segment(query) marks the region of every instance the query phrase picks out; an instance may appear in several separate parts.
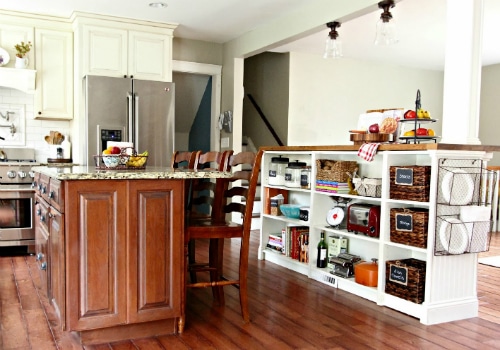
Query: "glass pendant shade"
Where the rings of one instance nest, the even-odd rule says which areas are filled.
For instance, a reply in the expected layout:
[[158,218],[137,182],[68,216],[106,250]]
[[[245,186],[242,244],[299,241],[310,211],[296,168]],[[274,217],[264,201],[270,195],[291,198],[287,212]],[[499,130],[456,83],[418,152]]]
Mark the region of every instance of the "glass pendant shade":
[[376,31],[376,37],[374,43],[376,45],[383,46],[387,46],[395,44],[398,42],[396,27],[393,21],[389,22],[389,21],[386,22],[381,19],[377,22]]
[[323,57],[326,59],[334,58],[333,59],[342,57],[342,43],[340,40],[336,39],[331,39],[329,36],[326,40],[326,42],[325,49]]

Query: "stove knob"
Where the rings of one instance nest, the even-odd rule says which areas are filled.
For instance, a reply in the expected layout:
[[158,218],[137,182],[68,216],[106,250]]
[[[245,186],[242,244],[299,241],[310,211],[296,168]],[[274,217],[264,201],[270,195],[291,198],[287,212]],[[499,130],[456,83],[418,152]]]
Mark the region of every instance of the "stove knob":
[[19,170],[18,175],[20,178],[25,178],[27,174],[26,173],[25,171],[20,171]]
[[29,171],[29,174],[30,178],[34,178],[35,176],[35,172],[33,171]]
[[15,178],[17,174],[15,173],[17,172],[10,170],[12,171],[8,171],[7,174],[8,178]]

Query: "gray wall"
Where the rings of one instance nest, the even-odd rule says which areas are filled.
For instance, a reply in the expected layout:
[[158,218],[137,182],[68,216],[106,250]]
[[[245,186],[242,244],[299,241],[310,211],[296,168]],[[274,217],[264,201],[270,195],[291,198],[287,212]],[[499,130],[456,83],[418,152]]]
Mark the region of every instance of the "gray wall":
[[262,54],[251,57],[245,60],[244,73],[244,82],[245,96],[243,106],[243,135],[250,137],[256,146],[271,146],[278,144],[260,117],[247,95],[251,94],[285,146],[287,143],[288,115],[289,93],[289,54],[271,53],[267,52]]

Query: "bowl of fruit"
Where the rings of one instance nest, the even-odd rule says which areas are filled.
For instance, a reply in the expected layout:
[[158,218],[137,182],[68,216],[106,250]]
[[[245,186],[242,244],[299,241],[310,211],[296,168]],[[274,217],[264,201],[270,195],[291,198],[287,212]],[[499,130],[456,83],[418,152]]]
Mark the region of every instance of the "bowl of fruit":
[[126,165],[129,159],[129,155],[126,154],[121,148],[114,146],[110,146],[102,152],[102,160],[104,163],[106,167],[111,168],[117,167],[121,165]]

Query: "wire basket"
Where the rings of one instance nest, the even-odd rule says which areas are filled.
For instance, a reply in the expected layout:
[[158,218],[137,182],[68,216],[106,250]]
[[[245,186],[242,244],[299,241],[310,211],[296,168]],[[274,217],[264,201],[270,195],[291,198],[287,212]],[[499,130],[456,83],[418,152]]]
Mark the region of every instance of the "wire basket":
[[148,155],[139,154],[131,147],[126,147],[121,149],[121,154],[99,155],[94,155],[94,158],[96,169],[103,170],[136,170],[145,169],[147,163]]

